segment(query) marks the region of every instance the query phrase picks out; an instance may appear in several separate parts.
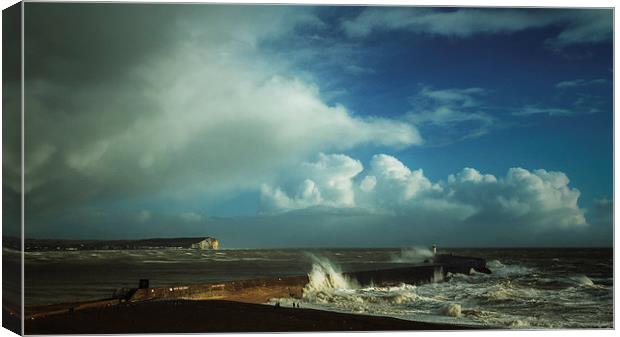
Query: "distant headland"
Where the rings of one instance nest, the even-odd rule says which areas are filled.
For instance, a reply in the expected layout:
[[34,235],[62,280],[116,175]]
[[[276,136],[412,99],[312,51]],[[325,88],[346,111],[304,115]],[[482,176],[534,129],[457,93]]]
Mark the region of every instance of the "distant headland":
[[[215,250],[219,248],[219,241],[213,237],[191,237],[189,238],[155,238],[132,240],[72,240],[50,239],[25,239],[24,246],[24,251],[66,251],[89,250],[112,250],[151,249],[167,249],[171,248],[186,249]],[[21,244],[19,238],[9,238],[5,237],[3,240],[3,246],[11,249],[20,250]]]

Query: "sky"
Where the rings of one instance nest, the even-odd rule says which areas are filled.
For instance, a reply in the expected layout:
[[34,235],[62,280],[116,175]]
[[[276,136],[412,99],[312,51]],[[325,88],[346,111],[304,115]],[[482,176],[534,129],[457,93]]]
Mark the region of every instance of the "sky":
[[[109,239],[215,235],[225,247],[386,247],[436,244],[447,246],[611,246],[613,241],[613,191],[612,10],[603,9],[492,9],[477,8],[93,4],[26,3],[25,11],[25,163],[26,237],[38,238]],[[5,204],[19,197],[19,153],[4,147]],[[17,85],[19,78],[9,78],[8,83]]]

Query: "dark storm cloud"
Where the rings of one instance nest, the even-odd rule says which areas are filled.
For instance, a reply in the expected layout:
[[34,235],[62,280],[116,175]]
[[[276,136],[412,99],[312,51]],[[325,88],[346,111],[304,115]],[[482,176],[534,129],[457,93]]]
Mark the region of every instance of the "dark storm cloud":
[[[26,169],[29,185],[45,184],[46,192],[29,194],[28,202],[32,210],[59,206],[81,200],[96,192],[98,182],[73,172],[66,172],[62,157],[54,155],[64,149],[76,148],[98,139],[107,137],[110,131],[129,125],[142,113],[153,110],[152,106],[140,100],[135,91],[136,82],[129,70],[173,42],[178,11],[169,6],[149,6],[118,4],[97,5],[79,4],[28,3],[26,7],[25,42],[26,122]],[[106,107],[119,108],[118,101],[124,101],[125,111],[107,111]],[[44,182],[48,176],[62,178]]]
[[2,190],[3,200],[2,211],[3,234],[16,235],[20,232],[21,224],[20,220],[21,206],[20,202],[21,178],[21,91],[19,84],[21,73],[21,10],[20,5],[17,4],[3,11],[3,37],[3,56],[2,63],[3,70],[2,117],[3,183]]
[[25,27],[26,37],[26,79],[31,81],[43,78],[52,82],[59,86],[78,86],[73,90],[85,86],[100,86],[103,82],[123,84],[131,66],[144,61],[150,55],[161,50],[173,42],[177,31],[172,29],[178,22],[179,9],[169,5],[108,4],[104,5],[80,4],[31,3],[26,5],[27,18]]
[[48,212],[66,211],[72,207],[97,202],[117,202],[161,195],[182,198],[202,193],[216,194],[222,191],[258,187],[260,181],[268,180],[284,167],[315,151],[326,149],[347,149],[360,144],[409,145],[421,142],[417,130],[409,124],[382,118],[360,118],[353,116],[342,106],[327,106],[322,100],[315,84],[299,80],[282,65],[270,63],[260,48],[261,41],[289,34],[297,25],[317,25],[319,21],[308,7],[172,5],[67,4],[33,4],[26,8],[26,191],[29,214],[36,216]]

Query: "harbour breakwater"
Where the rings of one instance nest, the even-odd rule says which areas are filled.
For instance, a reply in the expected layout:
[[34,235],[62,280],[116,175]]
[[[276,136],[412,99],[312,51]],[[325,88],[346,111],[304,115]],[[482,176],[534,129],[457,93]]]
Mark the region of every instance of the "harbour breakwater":
[[[129,304],[137,302],[160,300],[225,300],[249,303],[266,303],[273,298],[302,298],[306,287],[312,282],[313,272],[308,275],[302,275],[270,278],[172,286],[152,288],[148,287],[148,283],[143,280],[138,288],[122,288],[117,290],[111,298],[96,301],[39,306],[26,308],[25,317],[31,319],[61,313],[96,307],[103,307],[125,303]],[[327,277],[329,282],[334,282],[330,278],[340,278],[349,280],[360,286],[387,286],[405,283],[410,284],[418,284],[441,281],[449,273],[469,274],[473,270],[477,272],[489,273],[484,259],[469,257],[440,254],[421,263],[396,267],[385,266],[370,270],[343,272],[329,271]]]

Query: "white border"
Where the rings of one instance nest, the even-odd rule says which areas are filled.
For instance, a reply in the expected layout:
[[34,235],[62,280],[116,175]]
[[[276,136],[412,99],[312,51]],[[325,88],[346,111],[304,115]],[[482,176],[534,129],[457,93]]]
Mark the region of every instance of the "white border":
[[[615,0],[592,0],[588,1],[578,0],[513,0],[508,3],[497,0],[414,0],[410,1],[404,0],[373,1],[365,0],[294,0],[288,1],[242,0],[238,1],[230,0],[217,0],[204,3],[231,3],[304,4],[313,5],[311,4],[380,5],[466,6],[471,7],[481,6],[490,7],[608,7],[615,7]],[[609,330],[566,330],[544,331],[472,331],[450,332],[412,332],[416,334],[421,334],[425,336],[440,336],[453,335],[468,336],[498,334],[509,336],[579,336],[584,333],[593,336],[608,336],[615,335],[615,331]],[[617,177],[620,170],[615,164],[615,160],[618,156],[619,152],[615,131],[619,129],[620,121],[616,119],[614,114],[614,178]],[[615,314],[615,300],[618,296],[618,286],[615,276],[615,268],[618,264],[618,252],[614,246],[614,326],[618,327],[618,318]],[[122,2],[147,3],[199,3],[200,1],[157,0],[146,1],[127,0]],[[363,334],[373,336],[381,336],[390,335],[399,336],[410,335],[411,331],[380,333],[369,332]],[[4,9],[16,3],[16,0],[0,0],[1,7]],[[24,187],[24,144],[22,139],[22,192]],[[615,49],[619,41],[618,34],[614,34],[614,65],[616,64],[617,56]],[[22,137],[24,129],[24,121],[23,80],[22,81]],[[616,109],[616,98],[620,97],[618,88],[614,84],[614,113]],[[0,329],[0,337],[15,335],[6,329]],[[278,336],[295,334],[242,334],[246,336],[258,336],[271,335]],[[24,235],[24,224],[23,193],[22,196],[22,240]],[[78,1],[67,0],[58,2],[119,2],[121,1]],[[614,225],[618,211],[618,203],[614,202]],[[351,333],[330,333],[331,336],[351,336]],[[618,183],[614,180],[614,200],[618,190]],[[211,336],[229,336],[238,334],[207,334]],[[614,19],[614,32],[618,32],[618,23]],[[319,333],[302,333],[308,336],[319,336]],[[614,245],[618,234],[614,229]],[[166,335],[169,336],[187,336],[187,334]],[[614,83],[616,83],[617,77],[614,71]],[[23,56],[23,37],[22,33],[22,54]],[[24,70],[22,61],[22,80]],[[0,174],[0,186],[3,181]],[[151,336],[149,335],[130,335],[134,336]],[[3,199],[0,193],[0,204]],[[24,20],[22,16],[22,32]],[[24,270],[22,267],[22,283]],[[40,2],[31,0],[25,2]],[[1,30],[1,17],[0,19],[0,32]],[[22,293],[22,306],[23,304],[23,291]],[[0,127],[0,137],[2,132]]]

